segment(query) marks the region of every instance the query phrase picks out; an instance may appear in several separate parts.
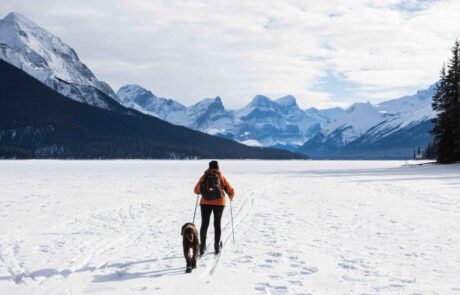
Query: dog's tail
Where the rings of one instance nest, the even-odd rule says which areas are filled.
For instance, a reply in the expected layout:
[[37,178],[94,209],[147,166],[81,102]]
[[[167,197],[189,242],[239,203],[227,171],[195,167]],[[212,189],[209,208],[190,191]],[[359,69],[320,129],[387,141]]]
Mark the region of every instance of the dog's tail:
[[189,241],[191,244],[193,241],[193,235],[190,233],[185,234],[186,237]]

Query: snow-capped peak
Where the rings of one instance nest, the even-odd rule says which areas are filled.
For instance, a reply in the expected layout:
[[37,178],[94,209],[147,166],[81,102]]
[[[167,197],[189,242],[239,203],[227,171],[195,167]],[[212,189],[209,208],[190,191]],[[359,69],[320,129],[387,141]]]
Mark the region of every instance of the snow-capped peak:
[[295,97],[291,95],[287,95],[287,96],[282,97],[276,100],[276,103],[284,107],[290,107],[297,106],[297,102]]
[[150,97],[156,98],[156,97],[151,91],[144,88],[139,85],[135,84],[129,84],[122,87],[118,90],[117,95],[120,99],[123,104],[129,103],[139,99],[141,97],[147,97],[152,98]]
[[25,17],[17,13],[10,13],[0,21],[0,59],[5,61],[23,70],[40,81],[64,95],[75,100],[106,108],[117,99],[115,94],[109,85],[96,79],[94,75],[79,59],[75,51],[61,40]]
[[432,84],[428,89],[422,90],[417,91],[415,95],[405,96],[399,98],[385,101],[375,106],[382,112],[389,113],[397,115],[408,113],[416,112],[420,109],[424,109],[429,111],[425,115],[429,116],[429,113],[433,114],[435,113],[431,110],[431,97],[435,94],[436,88],[436,84]]
[[184,114],[186,108],[181,104],[173,100],[155,96],[152,92],[136,84],[130,84],[122,87],[118,90],[117,95],[120,98],[121,102],[124,106],[136,109],[140,111],[174,123],[178,123],[178,118]]
[[37,25],[22,15],[16,12],[12,12],[7,15],[7,17],[6,15],[2,21],[6,23],[15,24],[21,24],[30,28],[34,27],[38,27]]
[[264,106],[272,104],[273,102],[271,99],[263,95],[256,95],[253,99],[249,105],[252,106]]
[[190,109],[199,112],[203,110],[207,111],[211,109],[213,111],[221,111],[225,109],[221,99],[218,95],[217,97],[213,98],[207,98],[202,100],[190,107]]
[[355,103],[354,103],[345,111],[350,112],[363,111],[373,109],[373,106],[369,101],[364,103],[363,102]]

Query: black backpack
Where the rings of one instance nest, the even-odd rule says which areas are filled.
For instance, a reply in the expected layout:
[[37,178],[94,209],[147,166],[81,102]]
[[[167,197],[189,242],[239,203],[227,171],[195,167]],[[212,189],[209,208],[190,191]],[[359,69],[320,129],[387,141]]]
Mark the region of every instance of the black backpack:
[[207,171],[206,171],[202,182],[200,185],[201,194],[205,200],[215,200],[221,198],[222,194],[222,188],[220,178],[218,174],[213,172]]

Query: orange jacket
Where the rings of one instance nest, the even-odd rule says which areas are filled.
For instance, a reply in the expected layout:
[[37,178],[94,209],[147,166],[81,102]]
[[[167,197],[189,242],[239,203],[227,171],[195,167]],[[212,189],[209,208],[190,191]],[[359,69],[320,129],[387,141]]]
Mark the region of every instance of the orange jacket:
[[[225,200],[225,192],[228,194],[230,199],[233,200],[234,195],[235,195],[233,187],[230,184],[220,171],[221,170],[209,169],[206,171],[211,171],[215,173],[219,176],[221,182],[222,188],[223,189],[221,198],[213,200],[207,200],[202,197],[200,201],[200,205],[218,205],[225,206],[226,201]],[[200,177],[200,178],[194,189],[195,194],[200,194],[201,190],[200,186],[201,184],[204,180],[204,175]]]

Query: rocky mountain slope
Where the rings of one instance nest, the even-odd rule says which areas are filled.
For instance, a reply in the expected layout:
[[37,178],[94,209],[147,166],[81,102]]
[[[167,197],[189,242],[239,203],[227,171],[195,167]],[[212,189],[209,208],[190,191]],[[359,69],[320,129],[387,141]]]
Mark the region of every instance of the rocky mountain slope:
[[0,59],[17,67],[63,95],[78,101],[103,108],[109,109],[114,107],[114,103],[118,103],[118,99],[109,85],[104,82],[98,80],[87,66],[81,62],[75,51],[61,40],[18,13],[10,13],[0,21]]

